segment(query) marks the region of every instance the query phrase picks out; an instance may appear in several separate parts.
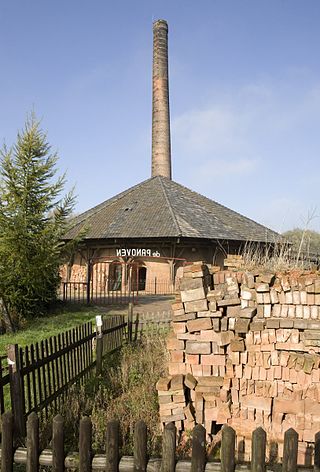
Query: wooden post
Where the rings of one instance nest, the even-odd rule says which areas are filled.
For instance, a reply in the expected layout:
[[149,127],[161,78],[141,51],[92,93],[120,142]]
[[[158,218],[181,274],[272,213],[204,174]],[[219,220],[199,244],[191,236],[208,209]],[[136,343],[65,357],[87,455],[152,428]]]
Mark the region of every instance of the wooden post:
[[252,434],[252,443],[251,466],[251,472],[265,472],[265,466],[266,444],[266,433],[262,427],[258,427]]
[[298,444],[298,435],[296,431],[292,428],[291,428],[285,432],[284,439],[283,461],[282,466],[282,472],[297,472],[297,466]]
[[314,472],[320,472],[320,430],[315,436],[315,441],[314,458]]
[[92,427],[91,420],[89,417],[85,417],[80,420],[79,443],[79,472],[91,472],[91,463],[92,453],[91,449],[92,435]]
[[163,434],[162,455],[161,472],[175,472],[176,458],[175,454],[176,452],[176,428],[173,422],[165,425]]
[[53,425],[52,448],[52,460],[53,472],[64,472],[64,436],[63,423],[63,419],[61,415],[56,415],[53,420]]
[[132,341],[132,336],[133,314],[133,304],[131,303],[129,303],[128,308],[128,342],[131,343]]
[[202,472],[205,470],[206,456],[206,429],[201,425],[199,424],[194,427],[192,437],[192,451],[191,468],[191,472]]
[[97,376],[101,375],[102,371],[103,351],[103,341],[102,324],[102,319],[101,315],[97,315],[99,316],[96,316],[96,376]]
[[86,283],[87,281],[86,300],[87,304],[89,304],[91,300],[91,295],[90,297],[91,291],[91,280],[92,266],[91,261],[89,258],[87,265],[87,272]]
[[10,344],[8,347],[8,358],[10,381],[10,387],[11,403],[13,412],[14,422],[14,435],[15,439],[24,439],[26,434],[25,413],[24,395],[23,388],[23,381],[21,373],[21,369],[19,357],[19,349],[17,344]]
[[2,415],[2,433],[1,456],[1,471],[12,472],[13,470],[13,416],[11,412],[7,412]]
[[37,415],[34,411],[29,416],[27,422],[27,459],[26,472],[38,472],[39,468],[39,420]]
[[145,472],[147,469],[147,427],[143,421],[139,421],[135,424],[134,435],[134,472]]
[[222,428],[221,452],[221,472],[234,472],[235,468],[235,433],[234,429],[229,426],[225,425]]
[[106,436],[106,463],[105,472],[118,472],[119,456],[119,421],[114,420],[107,423]]

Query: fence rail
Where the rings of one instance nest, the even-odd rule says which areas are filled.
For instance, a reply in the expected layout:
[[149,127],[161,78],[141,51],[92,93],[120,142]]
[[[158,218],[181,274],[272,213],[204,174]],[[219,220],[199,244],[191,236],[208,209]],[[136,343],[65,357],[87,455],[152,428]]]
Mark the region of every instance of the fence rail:
[[[262,472],[266,470],[266,452],[267,438],[266,433],[261,427],[252,432],[251,462],[237,467],[236,460],[236,432],[229,426],[223,425],[220,452],[220,461],[209,462],[206,451],[206,429],[199,424],[192,431],[192,451],[190,460],[177,461],[176,454],[176,444],[177,432],[174,423],[167,424],[164,428],[162,440],[162,457],[148,460],[147,449],[148,436],[146,426],[142,420],[135,425],[134,438],[134,449],[133,456],[120,457],[119,442],[119,423],[115,420],[106,424],[106,453],[92,455],[92,425],[90,417],[85,417],[80,421],[79,436],[79,452],[65,454],[65,443],[63,419],[59,414],[53,419],[52,428],[52,448],[40,451],[39,436],[39,420],[37,414],[33,412],[28,418],[27,427],[27,447],[14,450],[13,425],[13,416],[10,411],[2,415],[1,470],[8,472],[13,472],[13,464],[26,464],[28,472],[38,472],[41,466],[53,467],[54,472],[62,472],[66,469],[71,468],[86,472],[98,470],[107,470],[108,472],[157,471],[173,472],[178,471],[205,472],[234,472],[238,470],[245,472]],[[292,428],[284,432],[282,468],[282,472],[298,472],[298,433]],[[315,437],[314,458],[314,471],[318,472],[320,464],[320,433],[316,433]]]
[[134,283],[129,283],[124,286],[116,281],[107,279],[103,282],[92,280],[88,286],[88,282],[62,282],[60,290],[60,296],[63,301],[67,301],[75,303],[94,303],[100,305],[136,303],[139,297],[157,295],[171,295],[175,293],[176,288],[169,279],[160,279],[156,278],[151,279],[138,284]]

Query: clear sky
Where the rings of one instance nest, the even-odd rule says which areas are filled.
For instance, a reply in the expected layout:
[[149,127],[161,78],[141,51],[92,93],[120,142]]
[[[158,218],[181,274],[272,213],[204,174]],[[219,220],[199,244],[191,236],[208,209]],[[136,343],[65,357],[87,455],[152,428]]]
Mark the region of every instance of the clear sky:
[[315,213],[309,227],[320,231],[320,103],[320,4],[319,0],[113,0],[0,0],[0,139],[10,145],[14,141],[17,130],[23,127],[27,113],[34,109],[48,135],[48,140],[59,153],[59,170],[67,172],[69,186],[75,185],[78,198],[76,212],[81,212],[151,176],[151,112],[152,22],[161,17],[169,22],[169,60],[173,179],[202,194],[278,231],[304,226],[309,215]]

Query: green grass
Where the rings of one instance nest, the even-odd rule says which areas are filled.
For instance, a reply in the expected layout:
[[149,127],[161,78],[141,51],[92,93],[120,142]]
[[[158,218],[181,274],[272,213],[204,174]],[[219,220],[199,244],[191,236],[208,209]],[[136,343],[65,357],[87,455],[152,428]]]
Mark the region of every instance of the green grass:
[[66,304],[61,303],[55,308],[54,312],[45,316],[27,321],[25,323],[16,333],[11,333],[0,335],[0,355],[5,355],[7,345],[12,344],[19,344],[19,346],[25,346],[56,335],[83,323],[90,321],[95,321],[95,316],[101,312],[95,307]]

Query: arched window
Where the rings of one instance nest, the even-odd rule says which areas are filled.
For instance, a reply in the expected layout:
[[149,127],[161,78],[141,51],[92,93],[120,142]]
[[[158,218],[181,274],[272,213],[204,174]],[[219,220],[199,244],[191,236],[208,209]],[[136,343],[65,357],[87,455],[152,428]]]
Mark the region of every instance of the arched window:
[[119,290],[121,289],[122,281],[122,264],[118,262],[114,262],[110,264],[109,268],[108,289],[110,291]]
[[144,267],[139,267],[138,276],[138,283],[139,291],[144,291],[146,287],[146,277],[147,269]]

